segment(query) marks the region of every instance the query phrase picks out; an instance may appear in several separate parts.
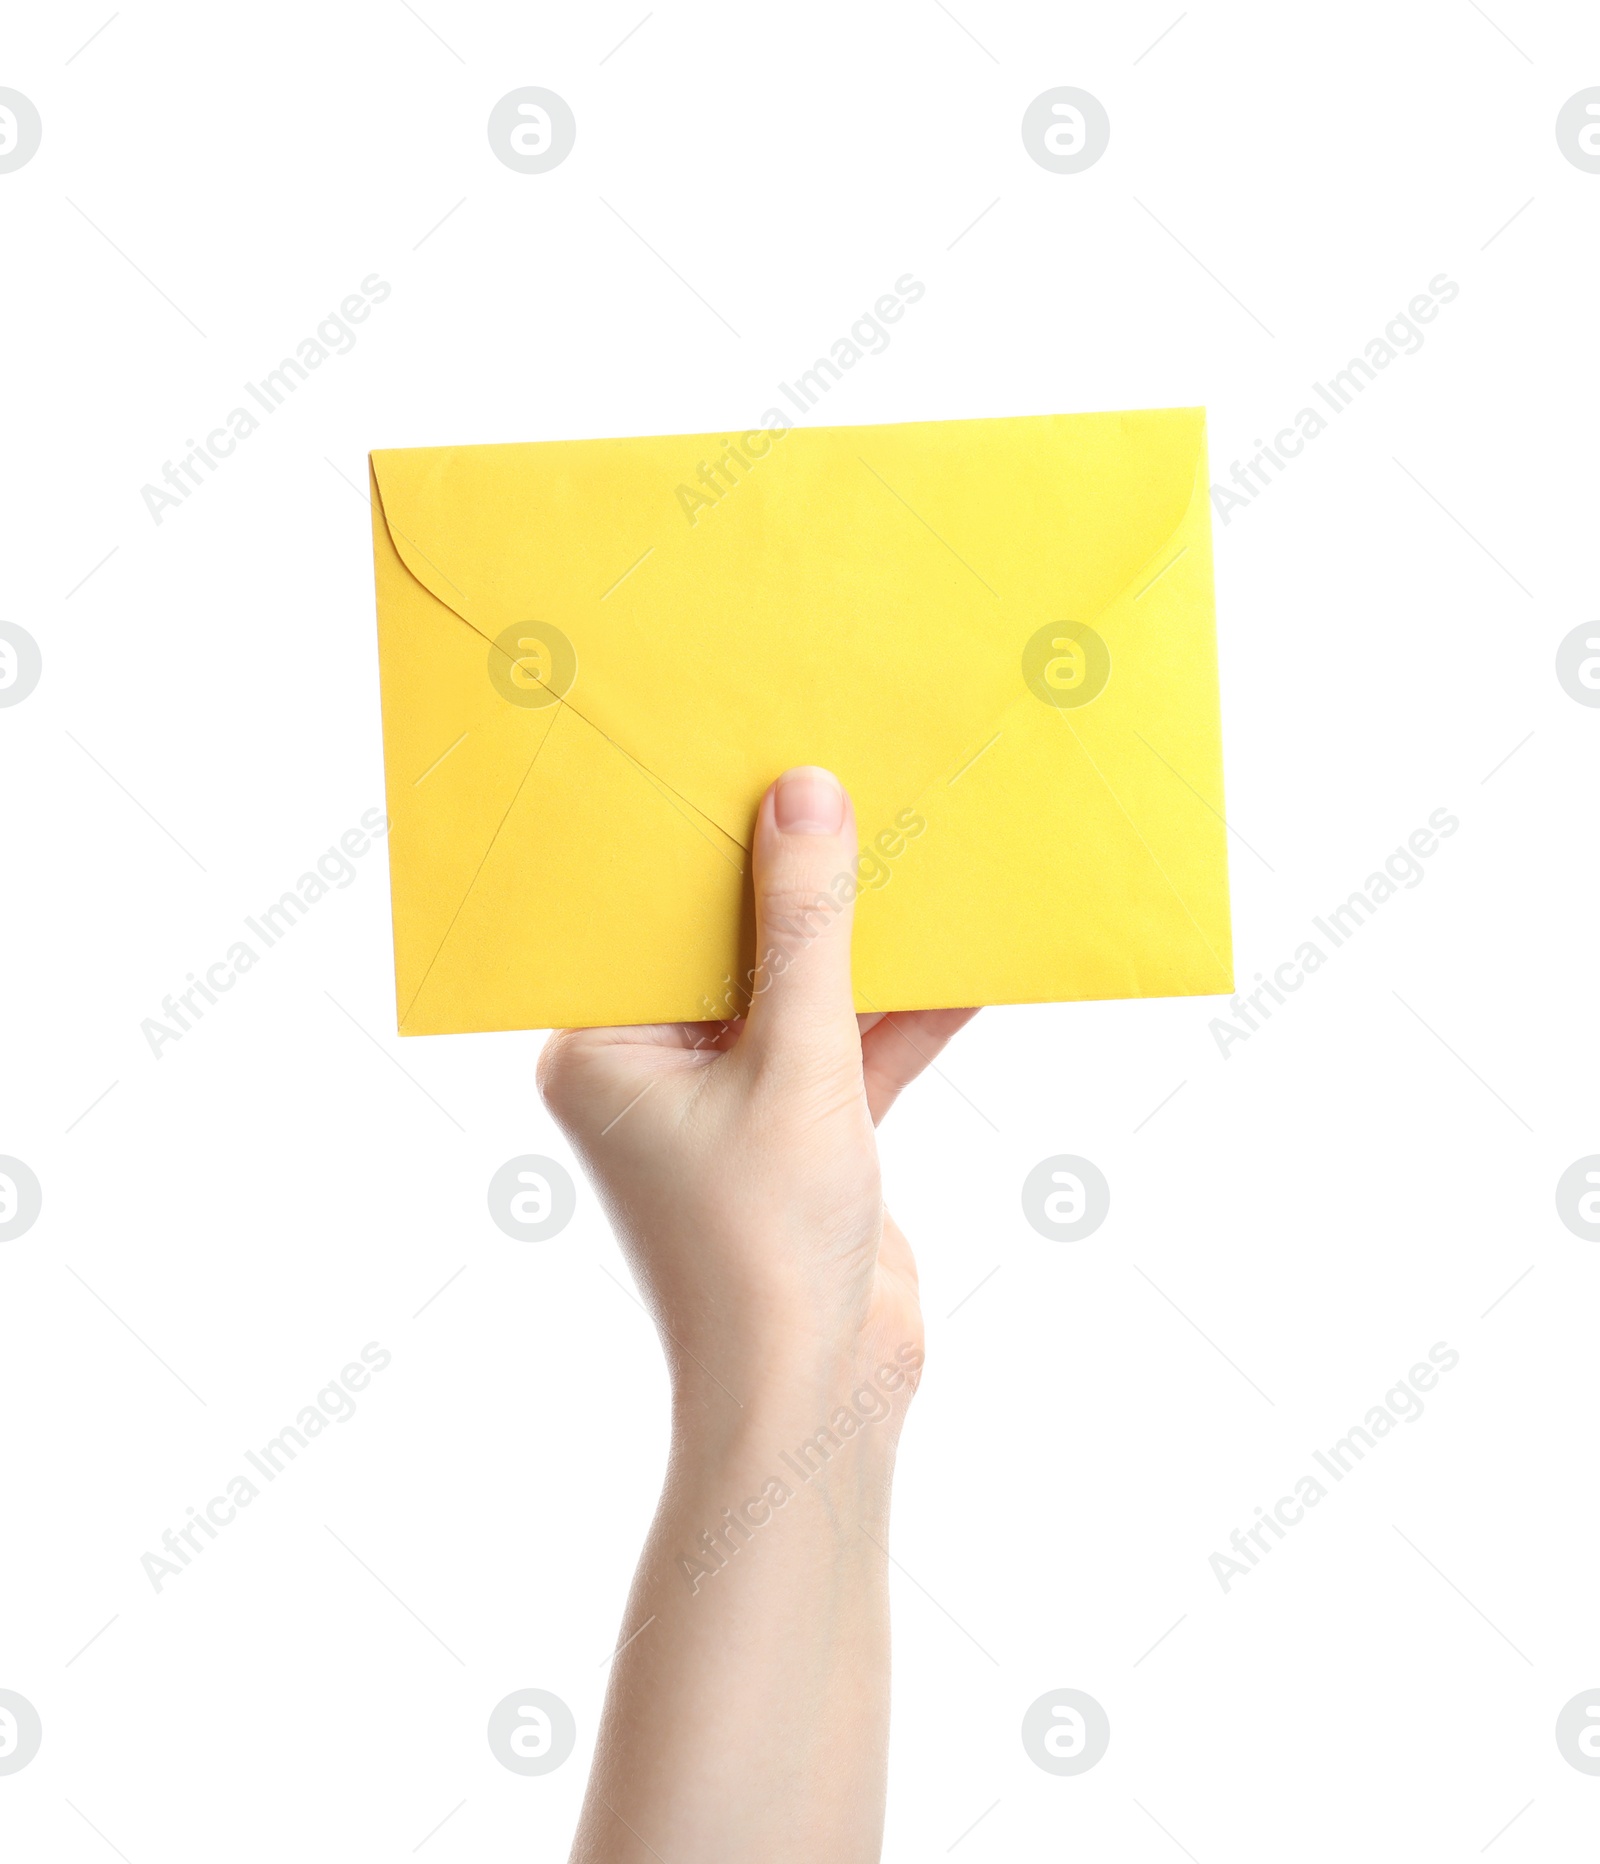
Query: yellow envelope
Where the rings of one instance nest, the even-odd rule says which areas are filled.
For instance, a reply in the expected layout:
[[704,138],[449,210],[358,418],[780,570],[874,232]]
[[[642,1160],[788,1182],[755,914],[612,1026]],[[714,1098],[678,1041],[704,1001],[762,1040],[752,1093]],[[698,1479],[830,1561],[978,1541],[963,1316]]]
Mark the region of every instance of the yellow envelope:
[[760,794],[785,766],[810,762],[834,769],[854,796],[863,852],[857,875],[854,985],[860,1010],[1231,992],[1232,971],[1203,409],[787,430],[776,412],[751,433],[375,451],[371,465],[398,1018],[405,1035],[702,1018],[742,1011],[756,958],[747,851]]

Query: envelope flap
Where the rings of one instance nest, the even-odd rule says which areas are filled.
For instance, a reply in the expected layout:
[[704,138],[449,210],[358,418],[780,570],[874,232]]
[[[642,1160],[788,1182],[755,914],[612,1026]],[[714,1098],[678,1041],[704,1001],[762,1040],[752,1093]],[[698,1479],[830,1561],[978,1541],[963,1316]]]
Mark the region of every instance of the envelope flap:
[[753,805],[776,769],[807,761],[835,767],[853,793],[864,833],[883,825],[978,744],[1018,691],[1022,650],[1040,628],[1063,619],[1092,620],[1156,560],[1194,497],[1205,429],[1200,409],[786,431],[779,422],[749,433],[376,452],[371,460],[390,534],[405,568],[484,643],[487,681],[492,644],[515,624],[557,630],[573,645],[577,670],[563,701],[737,840],[747,840]]

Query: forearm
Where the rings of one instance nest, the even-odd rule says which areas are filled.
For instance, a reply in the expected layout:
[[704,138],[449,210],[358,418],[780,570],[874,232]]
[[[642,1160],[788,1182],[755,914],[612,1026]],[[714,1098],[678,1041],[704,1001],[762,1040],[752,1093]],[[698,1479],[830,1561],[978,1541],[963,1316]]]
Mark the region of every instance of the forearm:
[[679,1393],[670,1470],[622,1625],[589,1793],[573,1854],[574,1864],[695,1864],[715,1857],[719,1864],[869,1864],[880,1856],[888,1716],[889,1645],[885,1550],[895,1442],[916,1370],[892,1362],[867,1374],[790,1375],[740,1404],[703,1386]]

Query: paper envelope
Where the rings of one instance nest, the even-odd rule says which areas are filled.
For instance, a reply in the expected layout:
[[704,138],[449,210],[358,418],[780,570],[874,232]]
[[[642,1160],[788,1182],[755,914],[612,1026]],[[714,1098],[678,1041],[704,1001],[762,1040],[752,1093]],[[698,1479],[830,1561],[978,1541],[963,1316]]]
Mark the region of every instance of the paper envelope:
[[863,858],[837,891],[857,890],[853,975],[859,1010],[1231,992],[1232,971],[1203,409],[785,429],[779,416],[750,433],[375,451],[371,465],[398,1018],[402,1034],[703,1019],[742,1012],[757,959],[747,851],[761,793],[786,766],[819,763],[837,772],[855,801]]

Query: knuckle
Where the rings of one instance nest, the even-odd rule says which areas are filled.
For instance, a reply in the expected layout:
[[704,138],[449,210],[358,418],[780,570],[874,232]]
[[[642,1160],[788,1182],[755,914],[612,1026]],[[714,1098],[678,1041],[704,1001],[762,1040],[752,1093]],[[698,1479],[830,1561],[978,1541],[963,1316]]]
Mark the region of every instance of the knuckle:
[[542,1102],[560,1120],[570,1104],[573,1090],[573,1059],[566,1031],[558,1031],[551,1034],[540,1054],[536,1068],[536,1085]]
[[800,876],[779,876],[761,890],[760,899],[763,935],[806,944],[823,935],[844,916],[847,910],[831,889]]

